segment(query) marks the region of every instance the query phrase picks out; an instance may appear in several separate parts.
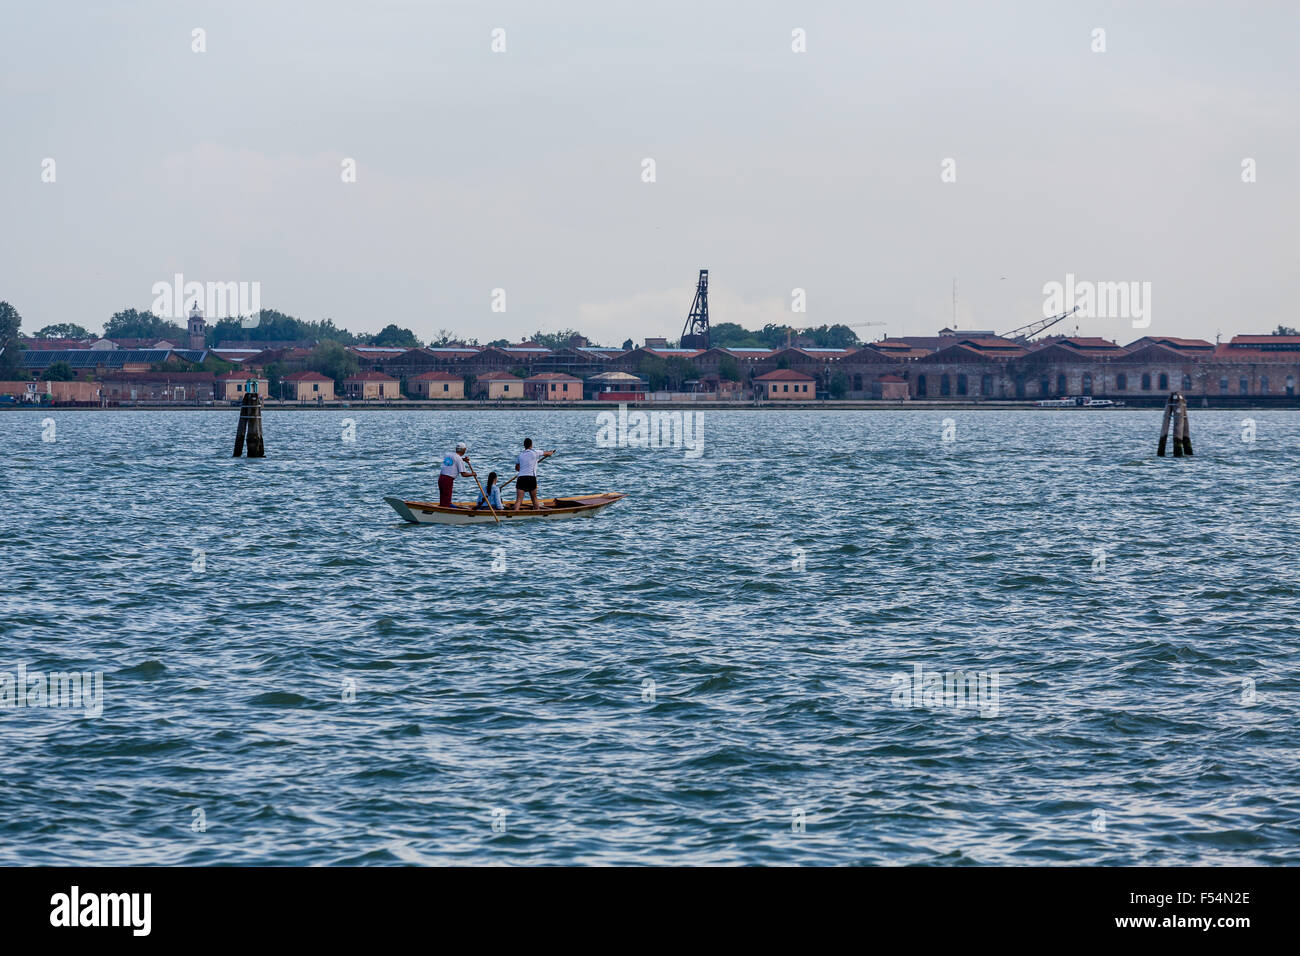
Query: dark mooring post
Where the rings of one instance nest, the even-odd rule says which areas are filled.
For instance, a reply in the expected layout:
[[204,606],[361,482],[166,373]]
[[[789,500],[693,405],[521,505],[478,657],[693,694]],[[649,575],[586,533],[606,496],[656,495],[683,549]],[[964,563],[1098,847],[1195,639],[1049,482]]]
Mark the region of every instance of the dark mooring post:
[[247,458],[265,457],[261,415],[262,401],[256,390],[256,381],[250,380],[246,385],[245,393],[241,404],[233,457],[241,457],[247,440]]
[[[1172,394],[1165,407],[1162,422],[1158,445],[1157,456],[1164,457],[1166,452],[1167,440],[1170,427],[1171,417],[1174,404],[1174,397]],[[236,454],[238,456],[238,444]]]
[[1183,454],[1192,457],[1193,453],[1190,436],[1186,398],[1181,393],[1178,395],[1179,403],[1181,430],[1182,450]]
[[1181,396],[1174,392],[1169,401],[1172,411],[1171,431],[1173,442],[1173,457],[1183,457],[1182,439],[1181,441],[1182,424],[1185,417],[1185,411],[1180,402]]
[[1175,457],[1192,456],[1192,450],[1188,421],[1186,399],[1181,393],[1173,392],[1166,403],[1158,446],[1157,455],[1161,457],[1165,456],[1168,439],[1171,429],[1173,434],[1173,452]]

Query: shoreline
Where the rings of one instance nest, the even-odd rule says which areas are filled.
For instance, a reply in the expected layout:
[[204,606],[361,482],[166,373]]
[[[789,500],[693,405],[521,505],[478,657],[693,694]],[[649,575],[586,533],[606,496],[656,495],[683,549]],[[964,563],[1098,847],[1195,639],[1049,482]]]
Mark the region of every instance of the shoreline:
[[[262,411],[337,412],[407,410],[430,411],[442,410],[495,411],[616,410],[620,404],[632,409],[673,411],[677,410],[836,411],[884,410],[899,411],[973,410],[980,411],[1029,410],[1047,412],[1088,412],[1102,414],[1157,410],[1164,408],[1166,397],[1127,401],[1123,406],[1106,408],[1070,407],[1039,407],[1031,401],[983,401],[969,402],[912,400],[900,402],[862,400],[791,402],[614,402],[600,401],[538,402],[462,401],[454,400],[424,401],[332,403],[321,405],[267,402]],[[0,406],[0,411],[193,411],[238,412],[239,404],[218,404],[141,403],[128,405],[21,404]],[[1300,409],[1300,397],[1281,397],[1275,403],[1252,400],[1202,403],[1189,396],[1189,408],[1202,411],[1273,410]]]

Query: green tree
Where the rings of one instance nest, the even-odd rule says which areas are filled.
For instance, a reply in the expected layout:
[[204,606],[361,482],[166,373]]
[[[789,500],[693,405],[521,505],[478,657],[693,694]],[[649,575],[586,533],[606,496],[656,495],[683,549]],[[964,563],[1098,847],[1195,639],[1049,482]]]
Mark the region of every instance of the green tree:
[[327,340],[319,343],[310,353],[305,363],[306,370],[316,371],[334,379],[336,389],[341,392],[344,379],[356,374],[360,368],[357,358],[336,341]]
[[262,370],[262,375],[268,380],[268,396],[275,398],[282,398],[288,394],[287,390],[282,388],[283,377],[288,373],[283,363],[279,362],[270,362]]
[[805,329],[801,334],[812,338],[816,348],[846,348],[861,344],[857,334],[848,326],[841,324]]
[[685,382],[698,379],[700,375],[696,366],[688,360],[679,356],[672,356],[665,360],[665,368],[671,387],[675,390],[681,390]]
[[395,324],[389,324],[378,333],[369,338],[369,344],[373,346],[395,346],[409,348],[419,348],[421,343],[412,330],[400,328]]
[[750,331],[735,323],[727,322],[722,322],[710,326],[710,342],[714,347],[731,348],[762,348],[763,344],[756,333]]
[[104,338],[133,338],[174,341],[179,344],[186,341],[187,331],[179,325],[154,315],[150,312],[143,312],[133,309],[128,309],[114,314],[105,325]]
[[582,334],[570,329],[552,333],[534,332],[529,341],[533,342],[553,350],[567,347],[570,339],[574,336]]
[[53,363],[47,367],[41,376],[42,380],[64,382],[73,380],[76,377],[69,363],[60,361]]
[[847,393],[849,389],[849,380],[847,374],[841,370],[837,370],[831,377],[829,389],[832,398],[837,399],[842,399]]
[[487,347],[492,347],[503,348],[510,345],[510,340],[502,338],[491,341],[487,343]]
[[630,351],[635,348],[632,338],[627,338],[622,344],[621,348],[625,351]]
[[668,385],[668,374],[665,360],[657,356],[647,355],[642,358],[638,367],[638,371],[641,377],[647,381],[650,391],[661,391]]
[[734,356],[728,355],[724,355],[720,360],[718,364],[718,375],[721,380],[733,382],[741,382],[743,374],[738,361]]
[[13,380],[19,368],[19,355],[18,338],[21,326],[21,316],[11,304],[5,301],[0,301],[0,352],[0,379]]
[[207,342],[210,346],[225,341],[235,341],[254,343],[272,341],[302,341],[317,342],[332,341],[346,345],[356,344],[360,338],[347,330],[337,327],[332,319],[308,322],[272,309],[262,309],[258,315],[256,326],[245,327],[241,319],[236,317],[224,318],[208,328]]
[[1297,331],[1297,329],[1279,324],[1273,334],[1291,336],[1300,335],[1300,331]]
[[85,340],[93,337],[89,331],[80,325],[69,323],[60,323],[45,326],[35,333],[35,338],[44,339],[70,339]]

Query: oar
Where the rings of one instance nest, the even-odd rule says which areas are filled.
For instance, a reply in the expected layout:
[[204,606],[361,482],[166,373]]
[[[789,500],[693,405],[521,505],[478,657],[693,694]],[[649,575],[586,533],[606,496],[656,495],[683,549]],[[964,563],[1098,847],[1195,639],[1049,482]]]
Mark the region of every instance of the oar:
[[481,494],[494,518],[494,520],[499,526],[499,518],[485,492],[475,470],[471,467],[471,474],[475,479]]

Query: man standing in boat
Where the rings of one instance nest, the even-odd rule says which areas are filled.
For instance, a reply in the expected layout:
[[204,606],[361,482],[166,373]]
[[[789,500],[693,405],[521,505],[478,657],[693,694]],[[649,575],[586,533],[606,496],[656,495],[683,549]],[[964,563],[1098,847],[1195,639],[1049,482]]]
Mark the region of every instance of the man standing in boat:
[[515,468],[518,473],[516,488],[516,500],[513,507],[514,512],[519,510],[525,493],[530,493],[532,508],[539,509],[537,490],[536,470],[538,462],[555,454],[555,450],[540,452],[533,449],[532,438],[524,438],[524,450],[516,459]]
[[469,460],[466,454],[467,446],[464,442],[458,442],[455,452],[447,454],[444,458],[438,480],[439,496],[439,505],[443,507],[454,507],[452,499],[454,481],[456,477],[473,477],[476,473],[472,470],[466,470],[469,465]]

